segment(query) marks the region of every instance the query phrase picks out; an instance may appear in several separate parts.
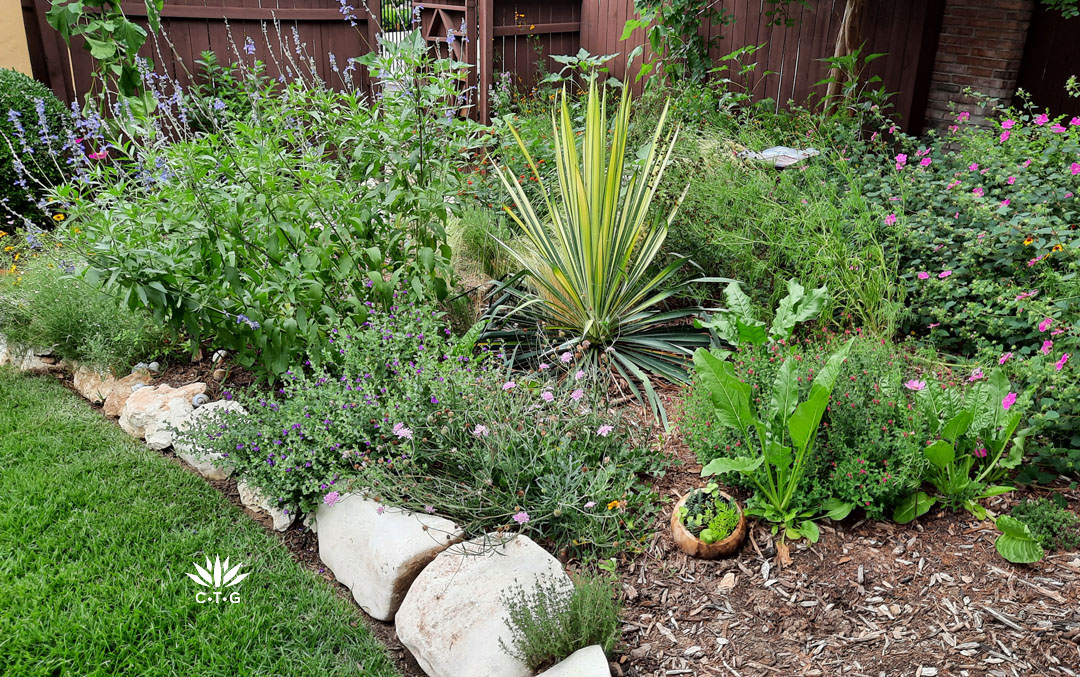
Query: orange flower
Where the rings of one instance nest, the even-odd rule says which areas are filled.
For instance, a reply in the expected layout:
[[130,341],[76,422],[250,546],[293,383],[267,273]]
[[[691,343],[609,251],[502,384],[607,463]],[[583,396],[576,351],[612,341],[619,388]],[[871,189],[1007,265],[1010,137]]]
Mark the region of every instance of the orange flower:
[[1059,244],[1055,244],[1052,248],[1052,251],[1057,252],[1063,251],[1063,245]]

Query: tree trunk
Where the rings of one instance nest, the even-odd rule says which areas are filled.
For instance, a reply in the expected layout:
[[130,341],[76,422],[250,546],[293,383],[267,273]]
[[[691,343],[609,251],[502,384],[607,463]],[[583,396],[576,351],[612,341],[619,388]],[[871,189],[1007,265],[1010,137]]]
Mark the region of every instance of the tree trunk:
[[[838,58],[847,56],[859,47],[861,40],[859,29],[859,24],[865,0],[846,0],[845,6],[835,45],[833,57]],[[846,75],[842,69],[835,66],[830,69],[829,76],[831,80],[828,85],[826,95],[826,105],[831,108],[835,100],[841,93]]]

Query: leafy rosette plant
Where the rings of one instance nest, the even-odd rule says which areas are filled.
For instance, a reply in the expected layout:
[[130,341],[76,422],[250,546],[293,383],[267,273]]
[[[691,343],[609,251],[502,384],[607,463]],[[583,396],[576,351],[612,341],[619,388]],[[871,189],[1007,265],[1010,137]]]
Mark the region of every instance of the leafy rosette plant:
[[[788,356],[778,371],[769,402],[764,410],[756,410],[751,386],[738,378],[732,364],[703,349],[695,353],[694,360],[700,380],[710,392],[716,418],[721,425],[738,430],[748,449],[759,449],[757,455],[715,459],[703,468],[702,477],[733,472],[739,473],[751,481],[757,490],[748,504],[746,513],[772,522],[774,535],[782,529],[781,546],[784,537],[794,539],[805,537],[816,543],[820,533],[813,519],[817,511],[800,509],[794,495],[811,457],[819,426],[828,406],[842,364],[850,351],[853,340],[849,340],[833,353],[814,377],[808,397],[800,404],[795,358]],[[851,505],[828,501],[823,507],[834,519],[842,519],[851,509]]]
[[695,321],[695,326],[707,328],[713,331],[719,339],[730,345],[750,344],[757,346],[789,339],[793,332],[796,324],[810,320],[817,316],[829,299],[828,289],[824,286],[808,292],[796,279],[790,279],[787,284],[788,294],[780,301],[771,324],[766,328],[765,323],[757,318],[751,299],[745,293],[738,282],[730,282],[724,292],[729,308]]
[[995,484],[1009,469],[1017,467],[1023,459],[1024,432],[1012,439],[1023,416],[1022,406],[1016,406],[1018,394],[1010,391],[1010,384],[1001,369],[995,369],[988,379],[978,381],[964,392],[924,381],[910,380],[904,386],[916,392],[916,407],[930,437],[922,453],[929,462],[924,480],[936,488],[936,497],[919,491],[904,499],[894,512],[894,519],[900,523],[907,523],[926,513],[940,499],[951,507],[966,509],[979,519],[986,519],[986,510],[977,501],[1012,491],[1014,487]]
[[[699,312],[700,308],[658,309],[664,302],[679,295],[690,282],[680,272],[687,260],[679,257],[656,271],[653,264],[660,252],[681,199],[674,202],[665,220],[649,219],[650,206],[673,153],[678,130],[665,133],[666,105],[650,142],[638,153],[639,163],[626,156],[631,108],[626,90],[609,129],[606,104],[593,83],[590,87],[580,154],[565,91],[552,115],[554,158],[558,173],[558,192],[553,195],[544,184],[543,176],[518,131],[510,128],[543,194],[544,207],[538,211],[516,175],[501,165],[495,167],[516,208],[505,208],[524,234],[524,245],[503,243],[523,272],[498,288],[488,318],[496,328],[484,338],[515,344],[514,359],[526,362],[569,349],[579,352],[588,364],[623,378],[640,401],[647,399],[655,413],[667,420],[651,380],[656,376],[675,382],[688,381],[687,365],[695,348],[709,345],[709,336],[685,321]],[[693,282],[730,280],[704,277]]]

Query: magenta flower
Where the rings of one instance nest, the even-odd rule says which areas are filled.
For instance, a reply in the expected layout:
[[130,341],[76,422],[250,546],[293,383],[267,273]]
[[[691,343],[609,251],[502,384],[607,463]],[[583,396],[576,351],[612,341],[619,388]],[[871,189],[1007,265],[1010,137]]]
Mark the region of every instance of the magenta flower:
[[1012,129],[1015,125],[1015,121],[1011,119],[1007,119],[1001,123],[1001,127],[1006,130]]
[[520,525],[524,525],[530,521],[530,517],[526,511],[520,511],[512,516],[513,520]]
[[1011,203],[1011,199],[1006,199],[1002,200],[999,206],[1001,207],[1005,207],[1009,205]]
[[907,163],[908,156],[902,153],[895,156],[895,160],[896,164],[895,166],[897,171],[901,170]]
[[108,149],[101,151],[87,154],[86,158],[93,160],[102,160],[108,158]]
[[606,425],[602,425],[597,429],[596,434],[602,437],[606,437],[614,430],[613,426],[605,424]]
[[1051,131],[1058,134],[1065,133],[1068,129],[1059,123],[1055,123],[1051,128]]
[[584,391],[581,389],[575,389],[571,394],[571,399],[575,401],[580,401],[584,395]]
[[1002,406],[1005,411],[1008,411],[1015,402],[1017,398],[1017,393],[1013,392],[1009,392],[1003,399],[1002,402]]
[[912,379],[902,384],[908,389],[914,391],[920,391],[925,389],[927,385],[925,381]]
[[1050,317],[1046,317],[1039,323],[1038,327],[1039,331],[1044,332],[1051,327],[1054,319]]
[[554,396],[551,391],[544,390],[541,394],[541,399],[549,403],[554,400]]
[[1049,120],[1047,113],[1043,113],[1038,116],[1034,121],[1036,125],[1041,126],[1045,125]]
[[1070,165],[1071,175],[1080,175],[1080,163],[1075,162]]
[[919,279],[924,280],[929,279],[930,276],[928,272],[924,271],[921,271],[917,273],[918,280]]
[[959,180],[955,180],[951,182],[946,186],[946,190],[950,190],[958,185],[960,185],[961,181]]
[[999,140],[1000,143],[1005,143],[1009,138],[1011,133],[1008,129],[1000,133]]
[[959,113],[957,117],[957,122],[963,122],[967,121],[970,117],[970,112],[966,111],[962,111],[964,112]]
[[1040,352],[1045,355],[1049,354],[1049,353],[1053,346],[1053,341],[1049,340],[1044,340],[1044,341],[1040,349]]
[[323,500],[324,504],[331,507],[340,500],[340,495],[338,491],[333,491],[324,496]]
[[884,222],[885,224],[890,226],[895,224],[897,220],[895,213],[890,213],[885,217]]
[[481,424],[476,424],[472,432],[475,437],[484,437],[488,436],[489,432],[488,428]]
[[1012,185],[1014,184],[1016,180],[1015,176],[1009,176],[1006,181],[1007,185]]
[[392,431],[399,439],[413,439],[413,432],[401,422],[394,424]]
[[973,172],[978,170],[979,169],[979,165],[977,163],[973,163],[968,166],[968,170]]
[[1070,354],[1064,353],[1060,359],[1055,364],[1055,370],[1059,371],[1063,368],[1070,358]]
[[501,386],[504,391],[508,391],[516,387],[516,383],[513,381],[508,381]]
[[975,196],[980,197],[984,195],[984,189],[981,187],[977,187],[972,190],[972,192]]
[[938,277],[941,279],[947,278],[947,277],[951,276],[952,272],[951,270],[947,270],[940,273],[939,273]]
[[1074,117],[1070,120],[1069,125],[1072,126],[1080,126],[1080,116],[1076,117]]
[[924,157],[920,162],[920,166],[926,167],[932,164],[932,159],[928,157]]
[[1022,167],[1026,168],[1030,166],[1032,164],[1032,160],[1031,159],[1027,159],[1023,164],[1022,162]]
[[999,358],[998,365],[1002,365],[1006,362],[1013,356],[1013,352],[1007,352]]
[[978,458],[986,458],[988,452],[985,447],[980,447],[973,450],[973,454]]
[[974,382],[986,378],[983,372],[980,367],[976,367],[972,372],[968,379],[969,382]]

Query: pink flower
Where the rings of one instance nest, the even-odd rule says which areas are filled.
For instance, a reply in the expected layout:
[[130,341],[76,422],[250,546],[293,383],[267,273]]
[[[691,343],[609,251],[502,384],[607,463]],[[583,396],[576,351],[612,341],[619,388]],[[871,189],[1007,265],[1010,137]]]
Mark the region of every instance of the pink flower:
[[925,389],[927,385],[925,381],[911,379],[903,384],[907,389],[914,391],[920,391]]
[[1040,291],[1038,289],[1022,293],[1014,298],[1017,301],[1024,300],[1024,299],[1036,296]]
[[947,130],[951,133],[956,133],[959,129],[960,128],[956,125],[949,125]]
[[974,382],[986,378],[983,372],[980,367],[976,367],[972,372],[968,379],[969,382]]
[[1001,127],[1006,130],[1012,129],[1015,125],[1015,121],[1011,119],[1007,119],[1001,123]]
[[1002,143],[1006,142],[1009,138],[1011,133],[1008,129],[1000,133],[999,142]]
[[1080,163],[1073,162],[1070,167],[1071,174],[1076,175],[1080,174]]
[[472,432],[475,437],[485,437],[489,435],[489,431],[487,427],[481,424],[476,424]]
[[560,361],[565,364],[567,364],[571,362],[573,358],[572,354],[569,352],[565,352],[560,355]]
[[928,328],[932,329],[937,327],[940,326],[940,323],[930,323],[928,326]]
[[940,273],[939,273],[938,277],[941,279],[947,278],[947,277],[951,276],[952,272],[951,270],[947,270]]
[[1031,159],[1027,159],[1022,165],[1024,168],[1029,167],[1032,162],[1032,160]]
[[1065,365],[1070,358],[1070,354],[1064,353],[1060,359],[1055,364],[1055,370],[1060,371]]
[[1010,392],[1003,398],[1002,402],[1002,406],[1004,410],[1008,411],[1015,402],[1017,398],[1017,393]]
[[413,439],[413,432],[401,422],[394,424],[392,431],[399,439]]
[[551,391],[544,390],[541,394],[541,399],[545,401],[550,403],[554,400],[554,396]]
[[968,170],[973,172],[978,170],[979,169],[979,165],[977,163],[973,163],[968,166]]
[[613,426],[605,424],[606,425],[602,425],[597,429],[596,434],[602,437],[607,437],[614,430]]
[[340,500],[340,495],[338,491],[333,491],[324,496],[323,503],[329,507],[333,507],[334,504]]
[[973,450],[973,454],[978,458],[986,458],[988,452],[985,447],[980,447]]
[[385,506],[381,504],[377,506],[376,511],[377,515],[382,515],[385,511]]
[[546,363],[540,363],[538,366],[539,370],[544,371],[542,370],[547,370],[551,367]]
[[1006,362],[1013,356],[1013,352],[1007,352],[999,358],[998,365],[1002,365]]
[[1040,349],[1040,353],[1041,351],[1044,355],[1048,355],[1053,346],[1053,341],[1049,340],[1044,340],[1044,341]]
[[582,370],[578,370],[575,374],[575,380],[580,380],[584,378],[586,373]]
[[1067,128],[1063,126],[1059,123],[1055,123],[1051,128],[1051,131],[1058,134],[1067,132]]
[[957,118],[957,122],[963,122],[967,121],[970,117],[970,112],[965,111],[958,114]]
[[1053,318],[1050,317],[1046,317],[1039,323],[1038,327],[1039,331],[1044,332],[1052,326],[1053,322]]
[[584,391],[581,389],[575,389],[571,394],[571,399],[575,401],[580,401],[584,395]]
[[508,381],[501,386],[504,391],[508,391],[516,387],[516,383],[513,381]]
[[926,167],[932,164],[932,159],[928,157],[924,157],[920,162],[920,166]]
[[597,504],[596,503],[595,501],[589,501],[584,504],[584,508],[588,509],[593,507]]
[[1006,183],[1009,185],[1013,185],[1016,181],[1015,176],[1009,176],[1007,179]]
[[1072,126],[1080,126],[1080,116],[1076,117],[1074,117],[1070,120],[1069,125]]
[[108,149],[88,154],[87,153],[87,158],[94,160],[102,160],[108,158]]
[[1012,201],[1009,199],[1004,199],[1006,200],[1002,200],[999,206],[1001,207],[1005,207],[1009,205]]
[[530,517],[526,511],[520,511],[512,516],[513,520],[520,525],[523,525],[530,521]]
[[890,226],[895,224],[897,220],[895,213],[890,213],[885,217],[884,222],[885,224]]
[[1049,120],[1047,113],[1043,113],[1038,116],[1034,121],[1036,125],[1041,126],[1045,125]]
[[902,170],[906,163],[908,158],[906,154],[901,154],[895,155],[895,160],[896,162],[895,167],[897,171]]
[[976,196],[980,197],[984,195],[984,189],[981,187],[977,187],[972,190],[972,193]]
[[922,271],[920,271],[917,275],[918,279],[924,280],[929,279],[930,276],[928,272]]

